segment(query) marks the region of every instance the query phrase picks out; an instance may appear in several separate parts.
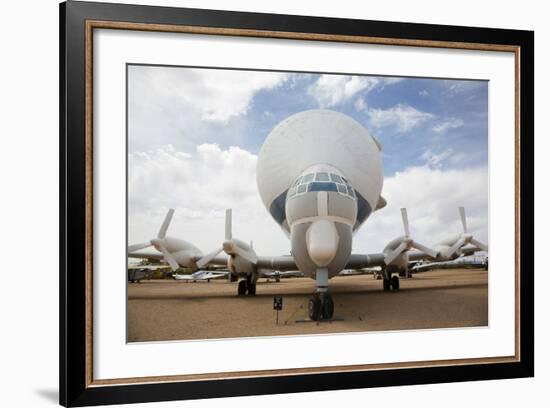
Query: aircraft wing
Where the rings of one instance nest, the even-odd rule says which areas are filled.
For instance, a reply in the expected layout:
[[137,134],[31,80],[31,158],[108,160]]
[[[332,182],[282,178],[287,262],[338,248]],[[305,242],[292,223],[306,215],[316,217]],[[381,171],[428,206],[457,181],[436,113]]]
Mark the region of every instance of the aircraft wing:
[[[426,254],[420,251],[410,251],[409,254],[409,261],[417,261],[427,259],[432,260],[435,259]],[[480,248],[473,246],[462,247],[461,250],[462,256],[467,256],[472,255],[477,252],[482,251]]]
[[291,270],[282,272],[278,271],[273,271],[269,270],[271,271],[262,271],[261,273],[262,277],[267,278],[278,278],[299,277],[303,277],[304,275],[301,271],[297,270]]
[[295,262],[294,258],[290,255],[283,255],[274,257],[260,256],[258,258],[257,265],[258,269],[260,269],[284,272],[285,271],[298,271],[299,269]]
[[384,257],[386,256],[382,253],[378,253],[376,254],[351,254],[348,263],[344,269],[360,269],[372,267],[377,266],[385,266]]
[[[217,255],[209,261],[206,265],[213,266],[220,266],[227,267],[228,257],[228,256],[224,254],[221,254]],[[195,256],[191,259],[195,262],[199,261],[204,256]]]
[[[297,271],[299,269],[291,255],[282,255],[284,256],[268,257],[258,257],[258,261],[257,265],[259,269],[264,269],[275,271]],[[386,266],[384,261],[385,255],[382,253],[377,253],[373,254],[351,254],[349,261],[344,269],[360,269],[378,266]],[[415,259],[423,259],[432,258],[428,255],[417,251]]]
[[[382,253],[375,253],[373,254],[352,254],[349,259],[348,263],[344,269],[358,269],[369,268],[377,266],[383,267],[386,265],[384,260],[386,255]],[[409,261],[415,261],[427,259],[434,259],[429,255],[420,251],[409,251]],[[480,250],[476,248],[472,249]]]

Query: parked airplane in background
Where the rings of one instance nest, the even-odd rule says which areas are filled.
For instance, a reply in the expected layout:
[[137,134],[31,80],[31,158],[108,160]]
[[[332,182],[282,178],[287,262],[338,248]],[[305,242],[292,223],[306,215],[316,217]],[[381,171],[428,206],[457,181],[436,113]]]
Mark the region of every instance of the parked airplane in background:
[[[153,245],[175,271],[179,265],[192,264],[200,268],[208,264],[219,264],[222,250],[229,257],[224,259],[231,274],[241,278],[236,289],[239,295],[255,295],[257,279],[266,271],[299,271],[316,281],[316,291],[308,302],[309,317],[313,320],[333,318],[334,304],[329,292],[328,280],[346,269],[358,269],[382,266],[384,290],[399,289],[399,277],[392,274],[406,267],[410,259],[429,259],[446,260],[458,257],[465,251],[487,250],[486,246],[467,233],[463,215],[464,232],[431,249],[413,240],[410,236],[406,211],[402,210],[405,235],[392,240],[381,253],[367,254],[355,254],[351,252],[353,235],[372,213],[384,207],[387,203],[382,196],[383,174],[380,144],[362,125],[344,114],[327,110],[310,110],[293,115],[277,125],[265,140],[257,160],[257,186],[265,207],[290,240],[291,254],[282,256],[259,256],[247,242],[231,237],[231,211],[226,212],[226,234],[221,247],[203,256],[197,248],[185,242],[165,237],[169,220],[164,222],[157,237],[149,242],[129,247],[127,256],[134,256],[137,249]],[[476,247],[463,248],[470,243]],[[409,253],[414,247],[417,251]]]
[[131,265],[127,267],[128,271],[128,281],[132,283],[136,282],[140,283],[141,280],[146,279],[150,279],[155,270],[170,269],[170,267],[166,265]]
[[210,282],[211,279],[215,279],[227,277],[229,273],[228,271],[216,271],[200,270],[190,274],[174,274],[173,277],[175,280],[182,281],[190,282],[205,281]]

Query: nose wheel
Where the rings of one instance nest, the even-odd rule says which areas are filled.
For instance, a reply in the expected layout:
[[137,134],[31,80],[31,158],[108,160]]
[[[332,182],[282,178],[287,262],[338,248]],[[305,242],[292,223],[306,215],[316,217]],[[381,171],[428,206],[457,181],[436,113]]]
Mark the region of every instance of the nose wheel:
[[308,305],[308,313],[309,317],[312,321],[327,320],[332,319],[334,312],[334,302],[332,298],[329,294],[325,292],[326,293],[317,293],[312,296],[309,300]]
[[334,303],[332,298],[328,292],[328,270],[325,268],[318,268],[315,275],[316,283],[316,293],[309,299],[308,306],[308,315],[311,321],[329,320],[333,318],[334,310]]

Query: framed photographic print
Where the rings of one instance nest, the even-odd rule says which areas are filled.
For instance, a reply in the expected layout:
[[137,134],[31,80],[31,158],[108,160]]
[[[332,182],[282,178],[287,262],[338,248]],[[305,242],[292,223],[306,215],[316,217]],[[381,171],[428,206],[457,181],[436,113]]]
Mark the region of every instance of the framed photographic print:
[[60,5],[60,129],[61,237],[60,268],[60,404],[78,406],[522,377],[534,376],[533,155],[534,33],[524,31],[68,1]]

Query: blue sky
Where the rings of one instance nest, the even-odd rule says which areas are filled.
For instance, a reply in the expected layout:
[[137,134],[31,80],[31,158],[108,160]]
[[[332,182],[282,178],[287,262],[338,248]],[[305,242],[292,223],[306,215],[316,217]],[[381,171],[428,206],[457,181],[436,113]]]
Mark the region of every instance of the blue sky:
[[[451,150],[455,153],[461,152],[465,154],[459,162],[445,161],[440,164],[445,167],[482,164],[487,162],[487,83],[478,81],[461,81],[407,78],[393,84],[380,87],[371,91],[361,90],[355,96],[329,107],[352,117],[367,128],[383,144],[383,158],[385,175],[390,176],[396,172],[412,165],[418,165],[425,161],[421,156],[429,149],[436,155]],[[295,112],[308,109],[320,108],[318,101],[307,92],[319,78],[319,74],[302,79],[291,89],[287,86],[259,92],[251,105],[245,145],[250,151],[257,152],[269,131],[280,121]],[[430,114],[434,117],[420,122],[409,129],[403,130],[391,123],[381,126],[375,126],[368,113],[368,109],[388,110],[397,105],[408,106],[421,112]],[[434,126],[454,120],[454,127],[436,132]],[[364,100],[368,107],[361,109],[357,105],[358,100]]]
[[175,224],[183,230],[191,230],[199,245],[214,246],[212,223],[223,225],[223,208],[235,207],[247,216],[238,221],[239,211],[233,213],[244,234],[258,237],[258,224],[263,226],[263,238],[258,238],[258,245],[273,246],[282,252],[288,245],[286,239],[274,241],[271,237],[276,229],[260,202],[255,184],[255,162],[263,142],[275,125],[292,114],[309,109],[329,109],[345,113],[366,127],[382,144],[385,181],[383,195],[390,200],[387,208],[373,215],[356,240],[361,247],[373,246],[379,249],[388,240],[401,233],[399,206],[410,206],[414,226],[414,210],[423,223],[418,232],[428,243],[457,228],[456,206],[465,204],[472,228],[479,231],[481,240],[487,239],[488,82],[482,81],[291,73],[175,67],[128,66],[129,232],[130,243],[148,239],[168,207],[176,207]]
[[[487,121],[488,83],[484,81],[404,78],[389,84],[360,90],[336,103],[324,107],[311,91],[322,74],[290,74],[277,86],[269,89],[261,88],[252,96],[246,114],[232,117],[225,121],[212,121],[203,123],[204,136],[199,139],[176,133],[169,142],[176,146],[188,149],[203,143],[214,143],[223,148],[236,145],[257,154],[265,138],[277,123],[296,112],[323,107],[345,113],[364,125],[383,145],[385,175],[390,176],[410,166],[426,162],[425,152],[429,151],[434,155],[454,156],[454,160],[442,160],[436,165],[444,167],[479,165],[487,163]],[[402,106],[402,115],[410,114],[412,123],[403,129],[396,123],[400,111],[390,111],[394,106]],[[223,75],[223,70],[202,69],[204,74]],[[184,75],[186,68],[169,68],[159,67],[152,70],[178,70]],[[377,121],[373,113],[385,114],[383,122]],[[371,76],[366,78],[384,81],[388,78]],[[135,147],[130,138],[130,152]],[[254,71],[255,75],[262,76],[262,72]],[[189,130],[193,132],[195,125],[191,125]],[[156,145],[155,141],[151,139],[151,146]]]

